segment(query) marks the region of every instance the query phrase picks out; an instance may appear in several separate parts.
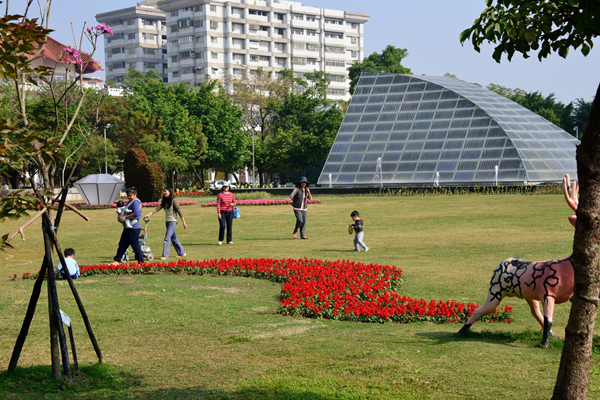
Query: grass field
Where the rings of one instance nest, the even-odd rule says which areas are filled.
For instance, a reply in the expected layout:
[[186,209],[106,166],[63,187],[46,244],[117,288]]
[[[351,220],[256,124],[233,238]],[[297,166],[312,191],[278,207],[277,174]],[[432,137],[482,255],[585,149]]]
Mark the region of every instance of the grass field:
[[[545,399],[551,396],[558,368],[570,304],[558,305],[554,317],[554,331],[558,336],[548,349],[537,347],[542,333],[524,301],[510,298],[505,303],[515,307],[513,324],[475,324],[467,338],[454,337],[459,324],[366,324],[286,317],[276,313],[280,284],[248,278],[160,274],[124,276],[95,276],[75,281],[107,364],[95,366],[96,359],[75,303],[65,282],[57,284],[61,308],[73,318],[79,360],[84,370],[72,384],[50,382],[47,298],[44,289],[16,374],[0,373],[0,398],[58,398],[287,399]],[[414,298],[483,303],[492,271],[499,261],[512,255],[536,261],[564,257],[571,253],[573,232],[567,220],[570,211],[560,195],[466,195],[462,196],[390,197],[362,196],[319,197],[324,203],[309,206],[307,241],[291,240],[294,218],[290,206],[241,207],[242,219],[234,221],[234,245],[217,246],[218,227],[215,207],[182,206],[189,228],[176,230],[190,259],[235,258],[295,258],[344,259],[399,266],[406,281],[400,292]],[[15,240],[16,249],[0,255],[0,370],[6,369],[29,299],[34,281],[11,280],[12,275],[38,271],[42,260],[42,245],[39,224],[28,228],[25,242]],[[79,265],[112,262],[120,232],[114,210],[85,211],[92,221],[85,222],[68,211],[58,232],[63,247],[74,247]],[[365,222],[365,243],[372,248],[369,253],[352,253],[352,237],[347,232],[351,210],[358,209]],[[149,224],[149,245],[159,259],[164,232],[164,214],[157,214]],[[600,348],[593,355],[589,398],[600,398]],[[2,233],[15,232],[17,222],[2,222]]]

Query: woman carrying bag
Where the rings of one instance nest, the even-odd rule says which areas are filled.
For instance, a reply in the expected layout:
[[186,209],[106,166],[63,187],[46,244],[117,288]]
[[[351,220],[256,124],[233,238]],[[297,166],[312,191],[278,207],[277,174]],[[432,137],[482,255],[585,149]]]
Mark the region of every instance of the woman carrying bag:
[[233,208],[235,207],[235,198],[234,194],[230,192],[230,185],[228,181],[225,181],[222,186],[222,190],[217,197],[217,212],[219,220],[219,232],[218,245],[222,245],[226,227],[227,229],[227,244],[233,245],[232,236]]
[[166,230],[162,255],[161,260],[167,260],[169,257],[171,243],[172,243],[177,253],[177,259],[187,255],[182,245],[176,235],[175,230],[177,223],[177,214],[181,219],[184,229],[187,229],[187,225],[180,209],[179,203],[174,198],[173,193],[171,188],[164,188],[161,202],[154,211],[148,214],[143,218],[148,218],[155,213],[160,211],[162,208],[165,212]]
[[308,187],[310,184],[306,177],[302,177],[291,194],[290,196],[296,219],[296,224],[293,233],[293,239],[296,239],[298,230],[299,230],[301,239],[309,239],[306,235],[307,204],[308,200],[312,200],[312,196]]

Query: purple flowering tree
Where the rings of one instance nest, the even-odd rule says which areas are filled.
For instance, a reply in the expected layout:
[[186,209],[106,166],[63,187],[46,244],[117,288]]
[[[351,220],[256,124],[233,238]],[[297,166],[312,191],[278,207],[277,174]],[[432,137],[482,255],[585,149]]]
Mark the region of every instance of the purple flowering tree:
[[[71,379],[71,369],[56,289],[53,260],[53,249],[58,253],[61,264],[66,265],[57,235],[57,230],[64,210],[69,183],[63,184],[59,195],[55,195],[52,174],[59,160],[64,157],[65,139],[76,133],[89,137],[94,131],[76,132],[78,116],[87,93],[83,85],[83,75],[94,62],[92,58],[99,37],[105,34],[112,34],[110,27],[104,24],[84,29],[83,34],[92,49],[89,54],[83,53],[77,45],[65,47],[55,66],[42,65],[36,61],[43,52],[50,32],[48,28],[51,0],[47,0],[46,5],[38,4],[43,13],[34,19],[27,14],[37,7],[32,7],[33,0],[22,1],[23,15],[8,14],[8,5],[4,14],[0,19],[0,79],[11,82],[16,90],[13,118],[0,118],[0,174],[15,170],[23,177],[29,177],[33,190],[13,190],[0,198],[0,220],[29,217],[32,212],[38,213],[11,236],[7,233],[0,238],[0,251],[10,251],[12,238],[19,234],[25,240],[24,230],[36,220],[41,219],[45,253],[39,277],[35,284],[21,330],[16,342],[8,369],[12,371],[16,368],[35,310],[45,276],[47,277],[51,359],[53,378],[62,378],[61,365],[67,379]],[[52,133],[44,130],[32,122],[25,98],[39,91],[50,93],[50,98],[54,107],[47,117],[56,128]],[[85,323],[89,335],[100,362],[102,362],[102,356],[81,301],[69,274],[65,274]],[[66,117],[57,110],[66,100],[75,102],[75,112]],[[33,179],[34,172],[41,174],[41,187],[36,186]],[[57,79],[59,69],[72,78],[65,81]]]

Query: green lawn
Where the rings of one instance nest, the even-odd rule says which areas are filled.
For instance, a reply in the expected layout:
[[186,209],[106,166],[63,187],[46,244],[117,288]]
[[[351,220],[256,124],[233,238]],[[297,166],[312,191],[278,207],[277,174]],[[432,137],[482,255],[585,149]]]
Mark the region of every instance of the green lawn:
[[[50,382],[47,298],[44,289],[16,375],[0,374],[0,398],[102,398],[193,399],[200,398],[265,399],[489,399],[493,398],[540,399],[550,398],[559,364],[570,303],[557,306],[554,317],[554,330],[558,335],[548,350],[537,346],[542,335],[524,300],[508,299],[506,303],[515,307],[513,324],[476,324],[467,338],[454,337],[459,324],[366,324],[285,317],[276,313],[280,284],[248,278],[157,274],[140,276],[96,276],[75,281],[104,355],[106,366],[93,365],[96,359],[74,301],[65,282],[58,285],[61,308],[73,318],[79,363],[85,368],[73,383],[56,385]],[[536,261],[564,257],[571,253],[573,232],[566,218],[571,212],[560,195],[466,195],[462,196],[394,197],[319,197],[324,203],[309,206],[307,241],[291,240],[294,216],[290,206],[241,207],[242,219],[234,221],[234,245],[217,246],[218,227],[215,207],[182,206],[189,229],[177,231],[190,259],[233,258],[293,258],[348,259],[402,267],[406,281],[401,293],[416,298],[482,303],[486,296],[491,272],[498,262],[512,255]],[[43,256],[39,224],[27,229],[25,243],[15,238],[16,249],[0,255],[0,369],[6,369],[29,299],[34,281],[11,281],[12,275],[38,271]],[[112,262],[121,229],[114,210],[85,211],[91,220],[87,223],[68,211],[59,231],[62,247],[74,247],[79,265]],[[351,253],[353,237],[347,233],[351,210],[358,209],[365,222],[365,242],[372,250],[367,253]],[[158,214],[149,224],[149,245],[159,259],[164,232],[164,214]],[[594,352],[589,398],[600,398],[600,356]],[[2,223],[1,233],[12,232],[19,226],[14,221]]]

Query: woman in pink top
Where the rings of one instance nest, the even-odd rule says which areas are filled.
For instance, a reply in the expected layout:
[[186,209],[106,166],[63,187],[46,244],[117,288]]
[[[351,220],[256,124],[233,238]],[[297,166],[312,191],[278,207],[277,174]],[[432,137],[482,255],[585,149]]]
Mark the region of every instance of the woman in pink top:
[[232,210],[235,205],[235,198],[234,194],[230,192],[230,185],[228,181],[224,181],[222,188],[222,192],[217,196],[217,210],[219,221],[219,234],[218,245],[222,245],[225,232],[225,227],[227,227],[227,244],[233,244],[232,239],[232,228],[233,214]]

